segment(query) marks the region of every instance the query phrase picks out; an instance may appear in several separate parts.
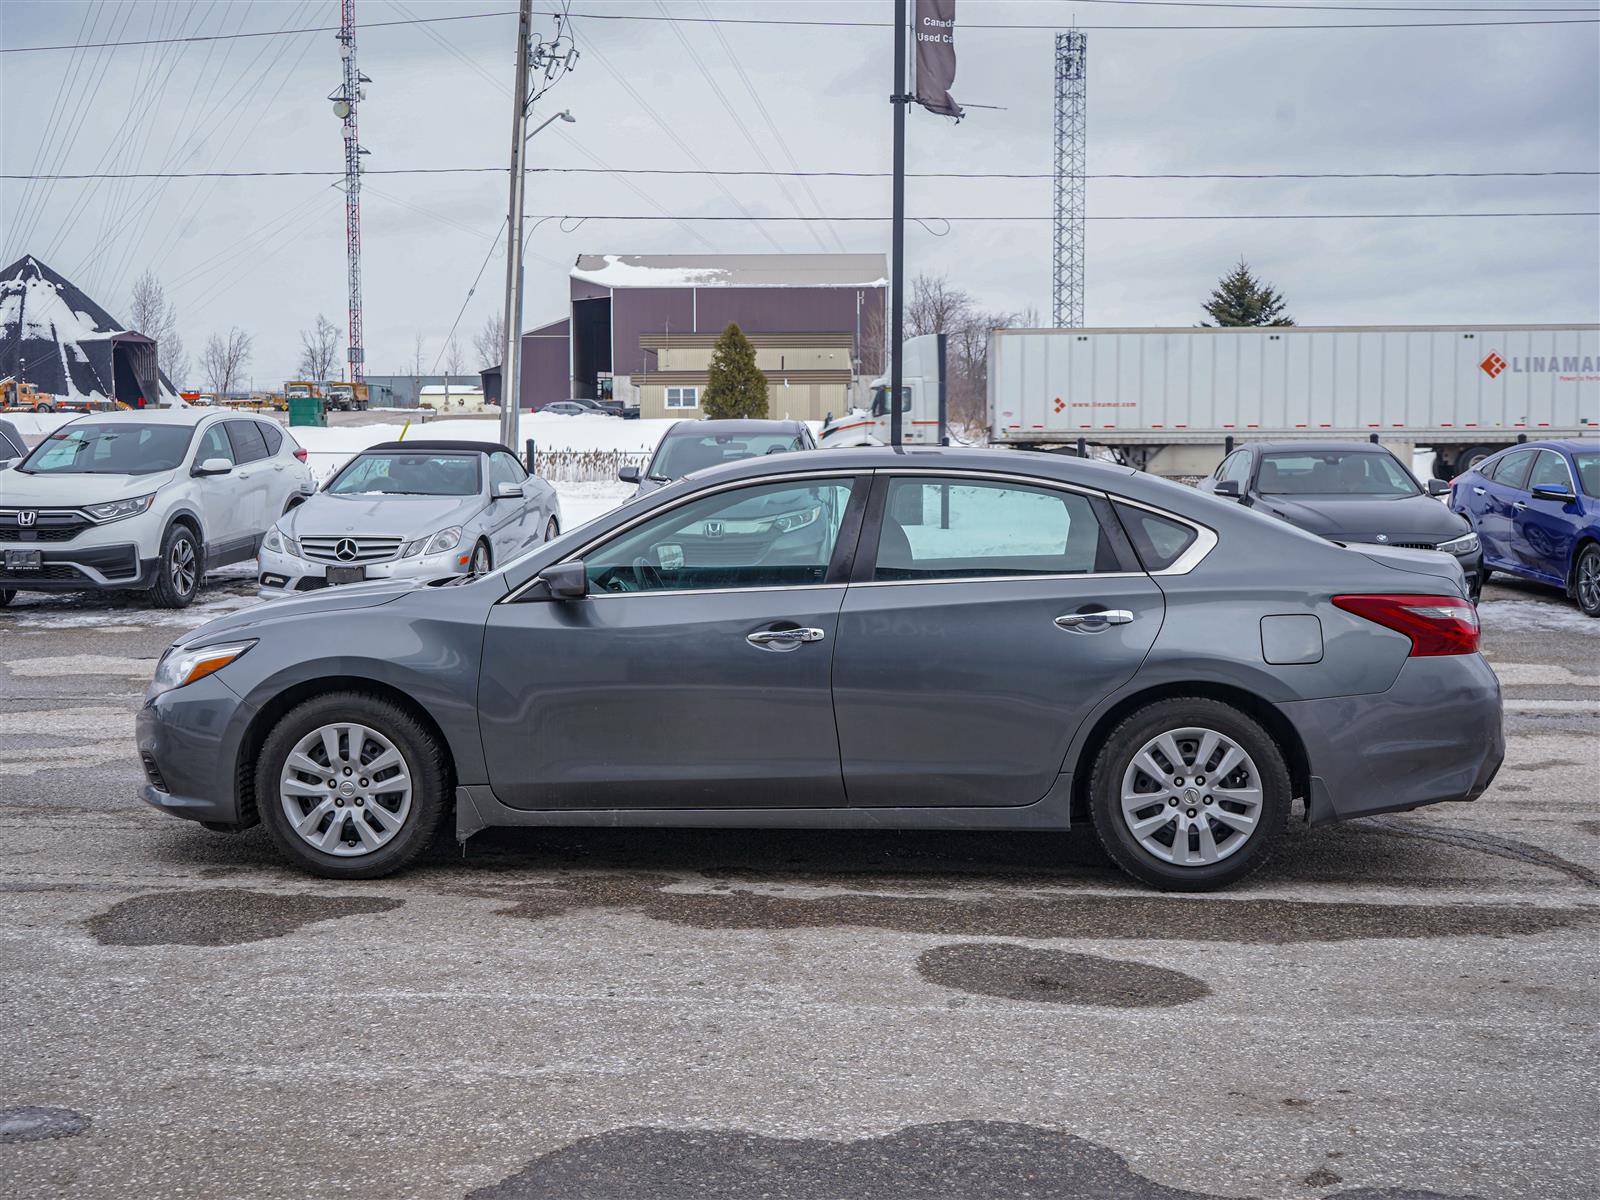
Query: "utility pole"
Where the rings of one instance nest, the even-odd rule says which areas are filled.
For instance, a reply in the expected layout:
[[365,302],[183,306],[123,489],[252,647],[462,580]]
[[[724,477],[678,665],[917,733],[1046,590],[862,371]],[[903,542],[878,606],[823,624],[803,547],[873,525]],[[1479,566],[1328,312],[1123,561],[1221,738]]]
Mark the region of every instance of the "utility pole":
[[1082,328],[1084,321],[1084,274],[1086,174],[1086,34],[1078,30],[1057,34],[1055,43],[1054,188],[1052,322],[1056,328]]
[[527,124],[530,45],[532,34],[532,0],[520,0],[518,24],[517,59],[514,89],[509,196],[506,297],[504,316],[505,347],[501,372],[500,444],[514,447],[517,443],[520,409],[520,370],[524,209],[524,174]]
[[893,186],[891,272],[892,306],[890,337],[891,368],[890,377],[890,440],[893,447],[902,445],[902,415],[901,411],[903,326],[905,163],[905,134],[906,108],[910,101],[906,91],[907,28],[908,21],[907,0],[894,0],[894,88],[891,100],[893,115]]
[[343,63],[342,87],[328,98],[334,102],[334,114],[342,118],[345,159],[345,197],[348,273],[348,377],[353,384],[364,382],[364,343],[362,311],[360,208],[360,159],[366,152],[359,144],[357,121],[358,104],[362,97],[361,84],[371,81],[357,68],[354,5],[355,0],[341,0],[340,52]]

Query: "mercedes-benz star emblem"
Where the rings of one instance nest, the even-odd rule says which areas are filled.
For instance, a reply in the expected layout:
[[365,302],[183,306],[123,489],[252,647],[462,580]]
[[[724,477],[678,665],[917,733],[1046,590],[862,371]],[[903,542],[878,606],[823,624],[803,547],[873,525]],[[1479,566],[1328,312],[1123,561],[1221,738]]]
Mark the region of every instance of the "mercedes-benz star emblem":
[[354,539],[348,538],[342,538],[336,544],[334,550],[335,557],[342,561],[347,562],[355,560],[358,556],[358,548]]
[[26,528],[35,526],[37,519],[37,512],[33,510],[19,510],[16,515],[17,523],[19,527]]

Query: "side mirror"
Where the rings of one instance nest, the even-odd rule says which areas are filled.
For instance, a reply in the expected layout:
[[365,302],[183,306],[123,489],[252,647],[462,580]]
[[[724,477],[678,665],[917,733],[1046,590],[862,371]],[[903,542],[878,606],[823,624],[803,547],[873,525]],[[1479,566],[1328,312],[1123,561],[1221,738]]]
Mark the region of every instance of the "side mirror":
[[1238,499],[1241,494],[1240,484],[1235,480],[1224,480],[1218,482],[1213,489],[1213,494],[1217,496]]
[[9,457],[4,459],[0,459],[0,470],[10,469],[22,460],[17,457]]
[[641,471],[639,467],[631,465],[627,465],[620,468],[618,472],[618,477],[621,482],[637,485],[641,479]]
[[233,465],[228,459],[219,456],[206,459],[196,465],[191,473],[196,476],[212,476],[225,475],[231,472]]
[[510,499],[521,499],[524,495],[521,485],[506,480],[495,484],[493,490],[493,500]]
[[1431,497],[1437,497],[1448,495],[1450,491],[1450,484],[1446,481],[1434,478],[1430,478],[1427,483],[1427,494]]
[[1550,501],[1569,502],[1575,499],[1574,493],[1566,487],[1551,485],[1537,485],[1532,488],[1531,493],[1534,499]]
[[539,574],[538,579],[544,584],[552,598],[562,600],[583,598],[587,593],[587,577],[584,565],[581,561],[570,561],[549,566]]

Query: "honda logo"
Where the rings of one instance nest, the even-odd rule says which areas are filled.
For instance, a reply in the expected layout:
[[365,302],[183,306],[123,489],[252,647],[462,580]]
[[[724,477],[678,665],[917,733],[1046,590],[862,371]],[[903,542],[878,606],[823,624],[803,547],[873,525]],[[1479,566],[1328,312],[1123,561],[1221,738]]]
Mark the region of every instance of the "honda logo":
[[19,510],[16,515],[17,523],[19,527],[28,528],[36,525],[38,513],[34,510]]
[[707,520],[704,524],[704,530],[706,538],[722,538],[724,531],[724,523],[720,520]]
[[335,557],[342,561],[347,562],[355,560],[358,556],[358,547],[356,541],[350,538],[342,538],[336,544],[334,550]]

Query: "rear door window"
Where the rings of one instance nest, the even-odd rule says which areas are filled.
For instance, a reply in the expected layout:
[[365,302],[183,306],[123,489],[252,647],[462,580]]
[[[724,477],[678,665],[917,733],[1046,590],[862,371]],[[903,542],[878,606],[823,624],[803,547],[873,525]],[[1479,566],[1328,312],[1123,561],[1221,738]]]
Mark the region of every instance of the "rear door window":
[[241,465],[260,460],[268,456],[266,443],[258,423],[253,421],[230,421],[226,423],[228,437],[233,446],[235,461]]
[[1103,526],[1100,508],[1089,496],[1042,487],[968,479],[894,477],[889,480],[872,579],[878,582],[969,579],[1003,576],[1044,576],[1114,572],[1123,569],[1114,541]]

